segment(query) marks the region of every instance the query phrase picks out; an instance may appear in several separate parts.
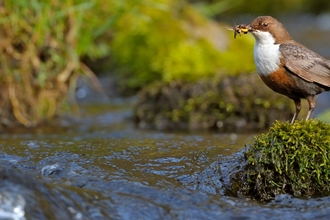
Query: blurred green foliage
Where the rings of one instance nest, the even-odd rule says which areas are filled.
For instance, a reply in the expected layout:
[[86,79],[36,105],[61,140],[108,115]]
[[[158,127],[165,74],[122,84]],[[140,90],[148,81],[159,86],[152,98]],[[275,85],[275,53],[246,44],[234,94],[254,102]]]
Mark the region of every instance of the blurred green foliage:
[[330,110],[328,109],[324,111],[317,116],[317,118],[325,122],[330,123]]
[[[252,62],[247,62],[251,66],[235,65],[238,56],[228,50],[235,50],[236,44],[231,44],[232,40],[229,32],[215,23],[205,18],[201,15],[184,0],[127,0],[123,1],[83,0],[51,0],[47,1],[37,0],[26,1],[14,0],[6,0],[0,6],[0,32],[2,36],[0,60],[3,83],[2,89],[3,121],[10,120],[11,114],[21,123],[27,126],[37,124],[45,118],[52,118],[64,104],[69,91],[74,91],[76,78],[83,72],[90,77],[95,77],[85,64],[81,62],[82,57],[87,57],[93,61],[110,55],[112,66],[117,72],[125,88],[140,88],[149,83],[156,80],[170,81],[176,79],[196,80],[200,77],[211,76],[220,71],[234,72],[254,69]],[[242,45],[238,50],[246,51],[252,48],[252,40],[244,38]]]
[[98,57],[107,53],[109,46],[101,46],[96,41],[100,35],[106,16],[97,17],[92,13],[95,8],[101,8],[101,1],[67,0],[53,0],[45,1],[33,0],[29,1],[13,0],[1,1],[0,8],[0,30],[1,38],[0,42],[1,88],[1,123],[8,124],[14,118],[22,124],[29,126],[37,124],[45,119],[53,117],[66,102],[69,91],[74,91],[76,78],[83,72],[93,77],[91,72],[80,60],[82,56],[87,54],[92,57]]
[[187,0],[191,3],[203,14],[212,17],[222,17],[245,14],[246,15],[278,15],[288,13],[302,14],[303,13],[314,14],[318,14],[330,11],[330,1],[326,0],[317,0],[313,1],[307,0],[269,0],[265,1],[255,0],[238,0],[234,1],[230,0],[207,0],[203,1],[199,0]]
[[[220,72],[224,72],[227,74],[234,74],[244,71],[252,71],[254,67],[252,55],[253,39],[248,37],[241,38],[233,43],[233,32],[226,31],[224,26],[207,19],[200,14],[192,7],[184,1],[168,0],[148,1],[150,0],[137,0],[133,1],[127,0],[120,3],[117,7],[125,8],[119,10],[114,8],[115,11],[122,11],[121,15],[114,25],[114,31],[113,38],[111,42],[111,54],[113,61],[113,66],[124,80],[122,81],[126,88],[140,88],[148,83],[157,80],[167,81],[178,80],[195,81],[202,77],[210,77]],[[244,62],[236,62],[244,59]]]

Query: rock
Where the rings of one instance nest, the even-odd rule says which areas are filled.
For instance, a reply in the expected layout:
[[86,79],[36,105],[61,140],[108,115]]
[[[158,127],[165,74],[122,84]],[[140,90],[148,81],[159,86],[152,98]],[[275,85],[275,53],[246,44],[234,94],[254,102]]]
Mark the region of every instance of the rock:
[[170,83],[163,83],[157,82],[147,87],[139,93],[139,97],[137,103],[134,108],[134,117],[137,127],[165,130],[181,129],[186,130],[217,130],[225,132],[238,132],[243,133],[266,129],[276,120],[288,120],[292,117],[291,100],[275,93],[265,86],[257,74],[242,75],[238,76],[218,76],[213,78],[200,80],[196,83],[178,81],[174,81]]

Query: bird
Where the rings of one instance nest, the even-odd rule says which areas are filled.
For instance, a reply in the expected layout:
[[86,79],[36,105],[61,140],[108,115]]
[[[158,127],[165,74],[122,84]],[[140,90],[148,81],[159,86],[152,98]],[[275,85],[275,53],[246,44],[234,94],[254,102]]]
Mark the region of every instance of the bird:
[[277,93],[284,95],[293,100],[295,105],[295,112],[291,121],[291,125],[296,120],[301,108],[301,99],[306,99],[309,105],[309,109],[305,120],[309,120],[315,107],[315,96],[321,93],[330,90],[330,61],[299,43],[292,39],[284,25],[274,18],[270,16],[259,16],[252,21],[249,25],[243,25],[237,26],[235,30],[239,33],[251,33],[254,37],[256,41],[254,47],[254,60],[259,76],[267,86]]

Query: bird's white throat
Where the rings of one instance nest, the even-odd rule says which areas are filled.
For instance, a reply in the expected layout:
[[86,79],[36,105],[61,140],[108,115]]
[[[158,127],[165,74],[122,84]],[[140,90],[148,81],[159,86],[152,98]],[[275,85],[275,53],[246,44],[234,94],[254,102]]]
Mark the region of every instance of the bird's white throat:
[[268,32],[258,31],[258,30],[253,32],[253,34],[256,40],[256,43],[254,47],[254,58],[257,70],[260,75],[267,75],[277,70],[279,66],[280,62],[280,57],[279,44],[275,44],[275,40],[272,35]]

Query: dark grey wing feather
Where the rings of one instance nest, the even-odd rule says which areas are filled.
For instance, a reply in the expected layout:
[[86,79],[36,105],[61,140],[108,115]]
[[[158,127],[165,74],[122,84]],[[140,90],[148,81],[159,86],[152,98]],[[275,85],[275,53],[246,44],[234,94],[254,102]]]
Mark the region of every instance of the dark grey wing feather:
[[282,55],[281,59],[285,67],[293,73],[310,82],[315,82],[322,85],[330,87],[330,61],[326,59],[314,52],[310,50],[302,45],[295,42],[296,43],[285,43],[280,45],[280,50]]

